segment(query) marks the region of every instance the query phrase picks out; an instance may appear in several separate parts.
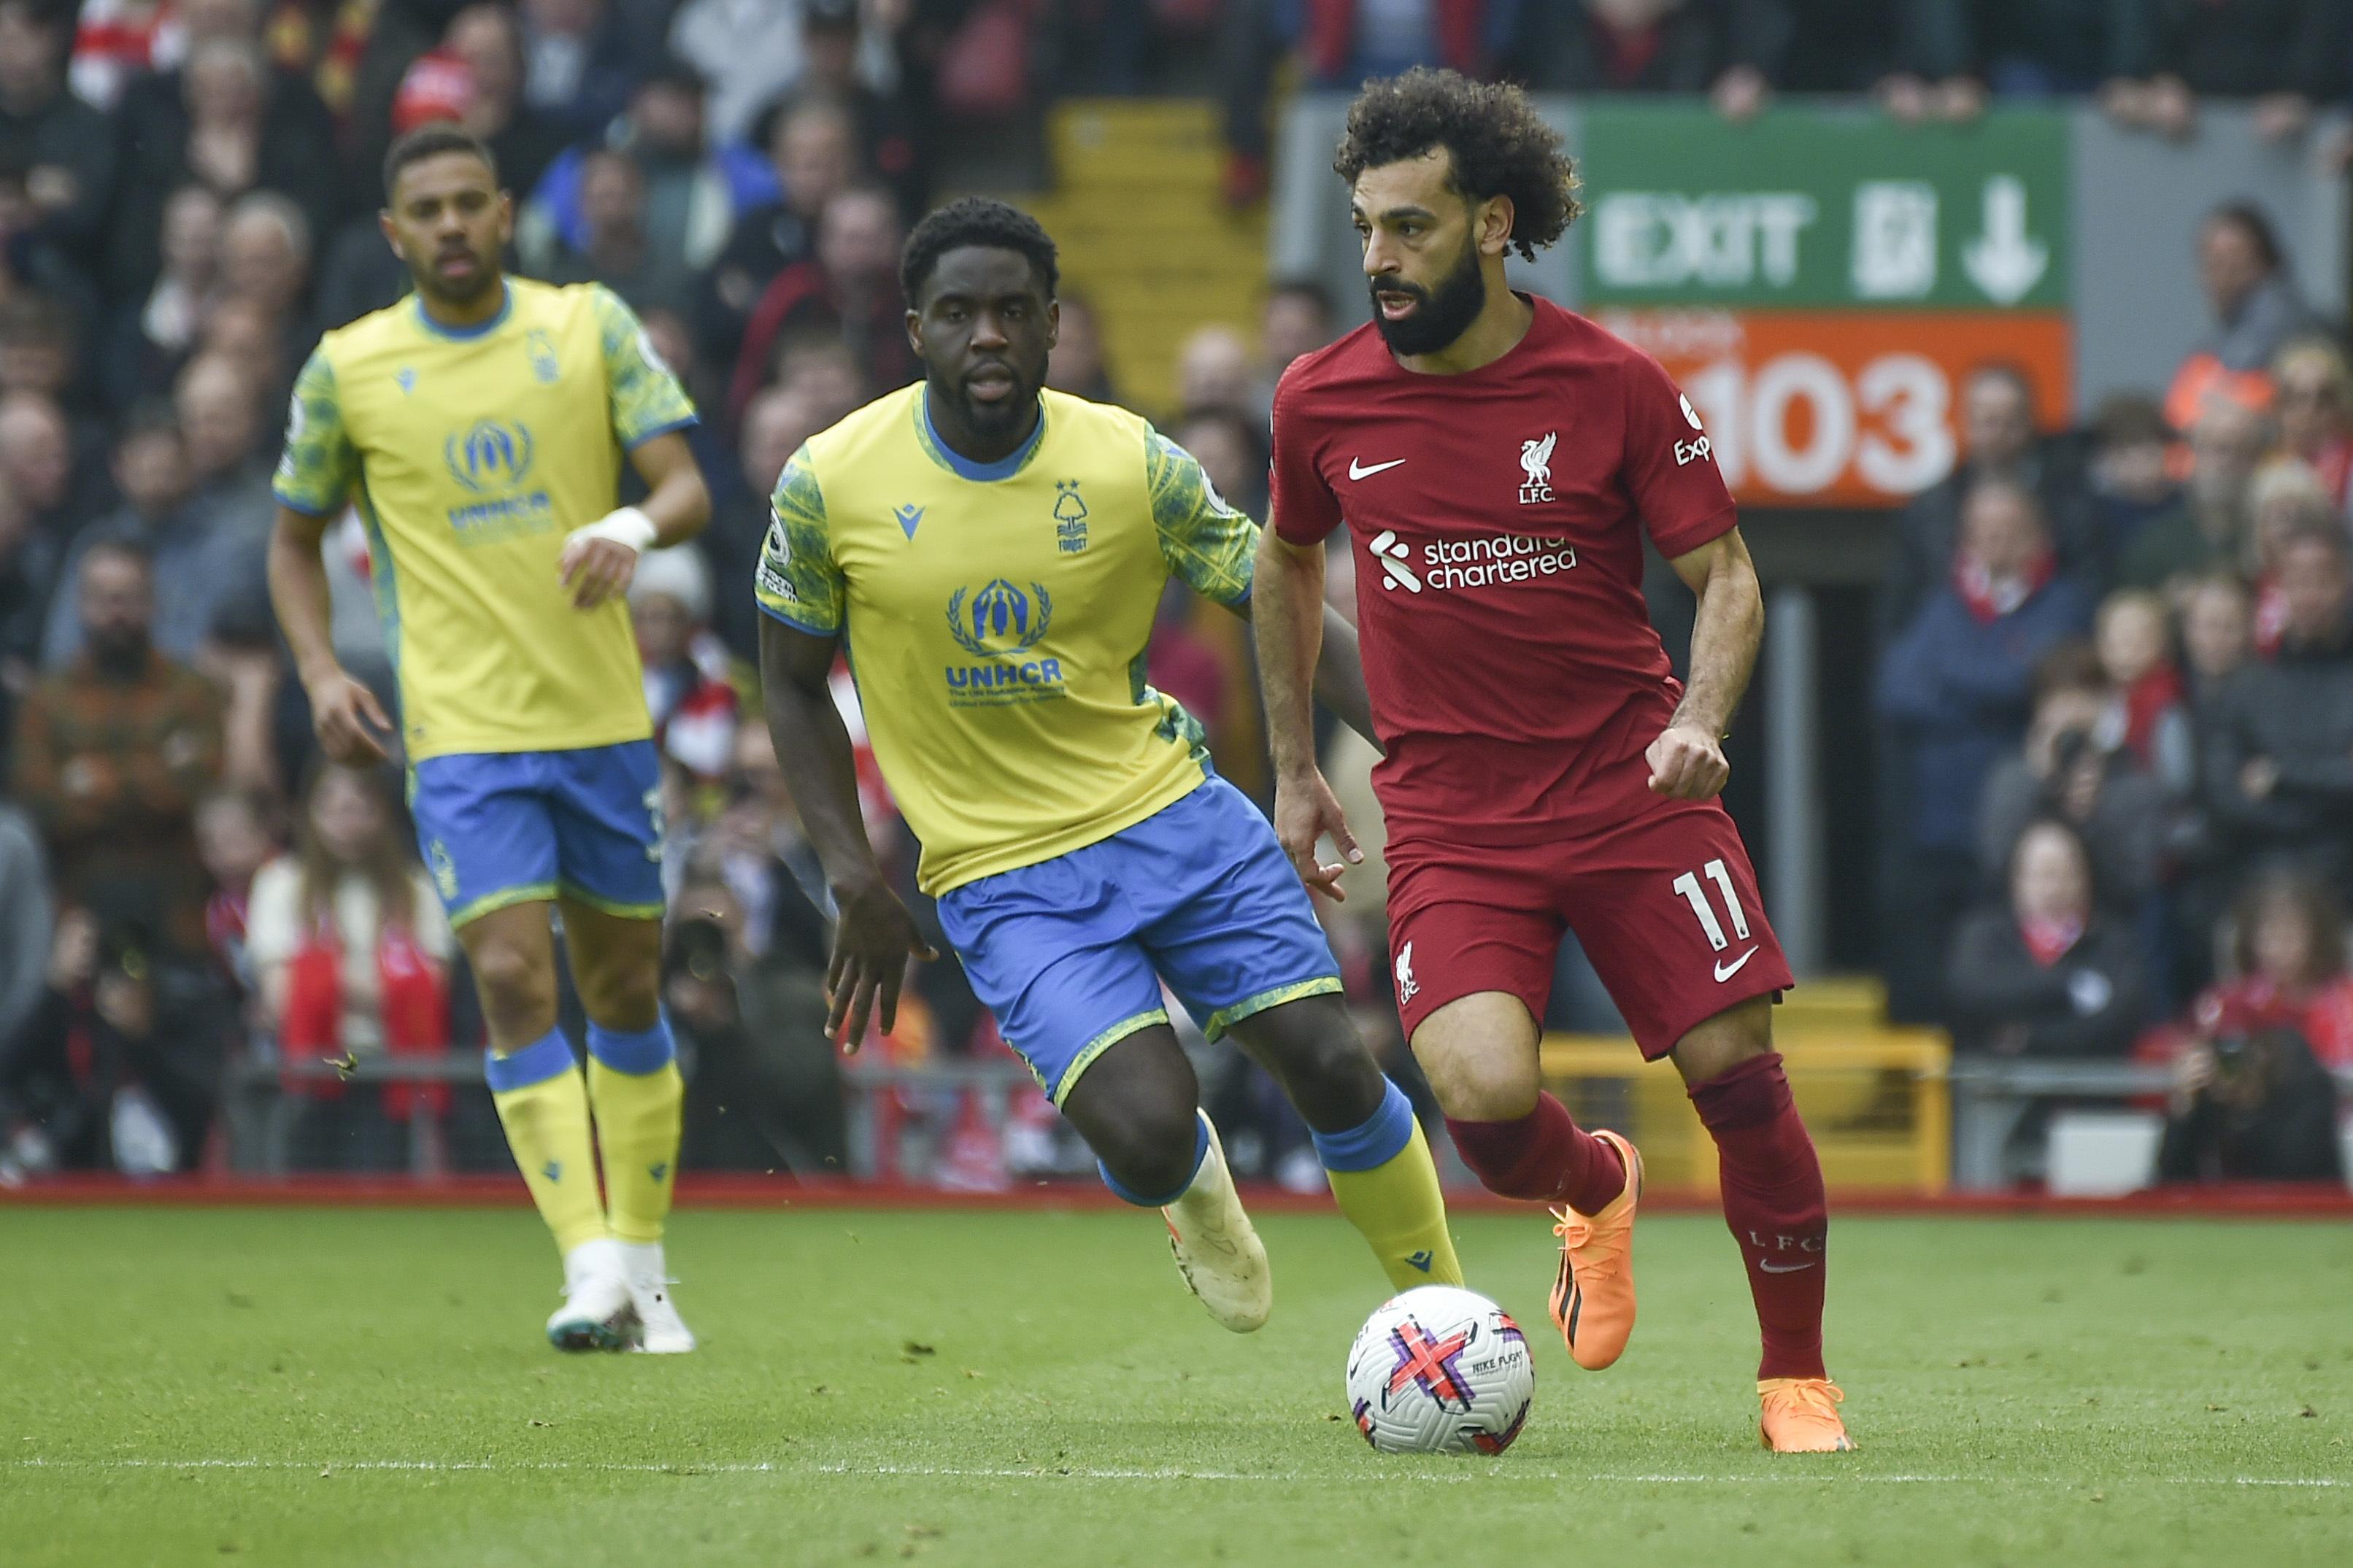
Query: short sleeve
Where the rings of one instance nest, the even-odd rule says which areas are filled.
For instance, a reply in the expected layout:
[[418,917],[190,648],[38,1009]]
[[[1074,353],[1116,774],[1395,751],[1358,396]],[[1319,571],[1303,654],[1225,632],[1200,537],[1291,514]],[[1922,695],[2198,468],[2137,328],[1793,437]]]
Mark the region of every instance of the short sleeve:
[[1621,458],[1622,479],[1643,525],[1662,555],[1672,559],[1699,548],[1729,531],[1737,522],[1736,505],[1715,461],[1712,446],[1694,407],[1654,358],[1634,352],[1625,363],[1625,443]]
[[832,556],[824,500],[807,446],[802,446],[784,468],[772,499],[771,520],[755,574],[754,594],[762,611],[781,622],[817,637],[839,635],[844,624],[847,582]]
[[1270,479],[1271,522],[1281,538],[1293,544],[1306,545],[1323,541],[1342,524],[1339,504],[1320,472],[1313,431],[1304,427],[1296,411],[1296,395],[1287,372],[1274,399],[1271,430],[1271,463]]
[[1160,549],[1172,572],[1202,595],[1229,605],[1240,605],[1250,596],[1259,526],[1221,497],[1195,458],[1157,431],[1146,426],[1146,472],[1151,506]]
[[282,454],[273,480],[273,493],[280,503],[310,516],[322,517],[341,511],[360,478],[360,461],[342,417],[332,363],[323,347],[312,352],[297,379],[290,401]]
[[602,286],[594,286],[591,295],[607,379],[611,425],[623,448],[630,449],[655,437],[691,426],[699,421],[697,413],[670,367],[662,360],[638,318],[619,298]]

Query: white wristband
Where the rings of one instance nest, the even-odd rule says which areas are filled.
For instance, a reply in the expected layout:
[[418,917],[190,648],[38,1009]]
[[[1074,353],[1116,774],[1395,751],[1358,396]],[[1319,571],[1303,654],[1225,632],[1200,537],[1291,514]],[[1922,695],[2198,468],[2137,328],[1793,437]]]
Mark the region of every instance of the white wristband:
[[658,526],[645,512],[635,507],[623,507],[596,521],[574,530],[567,538],[568,542],[586,539],[603,540],[624,545],[641,554],[655,545],[659,533]]

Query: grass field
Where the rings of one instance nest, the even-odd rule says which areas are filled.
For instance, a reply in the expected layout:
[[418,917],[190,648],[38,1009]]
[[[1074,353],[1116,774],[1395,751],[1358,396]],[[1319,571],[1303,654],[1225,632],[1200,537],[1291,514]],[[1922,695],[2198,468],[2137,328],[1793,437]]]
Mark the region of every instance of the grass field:
[[1845,1219],[1836,1226],[1830,1344],[1861,1452],[1848,1457],[1767,1457],[1753,1436],[1754,1327],[1731,1243],[1713,1219],[1649,1218],[1638,1245],[1643,1326],[1617,1369],[1581,1374],[1542,1323],[1550,1237],[1541,1220],[1468,1216],[1458,1226],[1471,1278],[1528,1322],[1539,1362],[1535,1411],[1518,1446],[1496,1460],[1376,1457],[1342,1418],[1341,1356],[1362,1315],[1387,1292],[1336,1219],[1269,1217],[1278,1310],[1257,1336],[1226,1335],[1181,1291],[1153,1220],[1120,1213],[690,1212],[675,1225],[671,1258],[705,1349],[691,1358],[558,1357],[536,1335],[555,1286],[554,1258],[526,1211],[0,1210],[12,1305],[0,1344],[0,1563],[2315,1563],[2353,1561],[2353,1232],[2341,1225],[2092,1220]]

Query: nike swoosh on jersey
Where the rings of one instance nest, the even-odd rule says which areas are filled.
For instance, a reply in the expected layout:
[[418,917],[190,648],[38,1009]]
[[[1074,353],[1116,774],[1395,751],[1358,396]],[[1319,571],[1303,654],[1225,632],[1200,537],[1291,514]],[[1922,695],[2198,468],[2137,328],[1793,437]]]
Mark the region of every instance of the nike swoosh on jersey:
[[1359,460],[1352,458],[1348,473],[1351,480],[1359,480],[1401,465],[1407,459],[1395,459],[1369,466],[1360,466]]
[[1778,1265],[1767,1260],[1760,1260],[1758,1266],[1764,1271],[1773,1273],[1784,1273],[1800,1271],[1814,1266],[1811,1262]]
[[1726,982],[1740,971],[1756,954],[1759,948],[1754,946],[1728,965],[1720,961],[1715,965],[1715,978],[1718,984]]

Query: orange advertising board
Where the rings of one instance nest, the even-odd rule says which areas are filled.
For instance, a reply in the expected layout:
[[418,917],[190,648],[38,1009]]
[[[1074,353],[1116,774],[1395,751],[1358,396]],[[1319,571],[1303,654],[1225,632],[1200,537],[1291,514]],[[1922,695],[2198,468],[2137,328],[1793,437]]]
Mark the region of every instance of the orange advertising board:
[[1652,353],[1674,378],[1701,416],[1715,462],[1743,503],[1821,507],[1890,507],[1946,477],[1959,452],[1959,390],[1971,371],[1991,363],[2016,365],[2033,387],[2038,426],[2054,431],[2067,426],[2072,407],[2070,325],[2057,311],[1761,311],[1614,308],[1596,312],[1599,324]]

